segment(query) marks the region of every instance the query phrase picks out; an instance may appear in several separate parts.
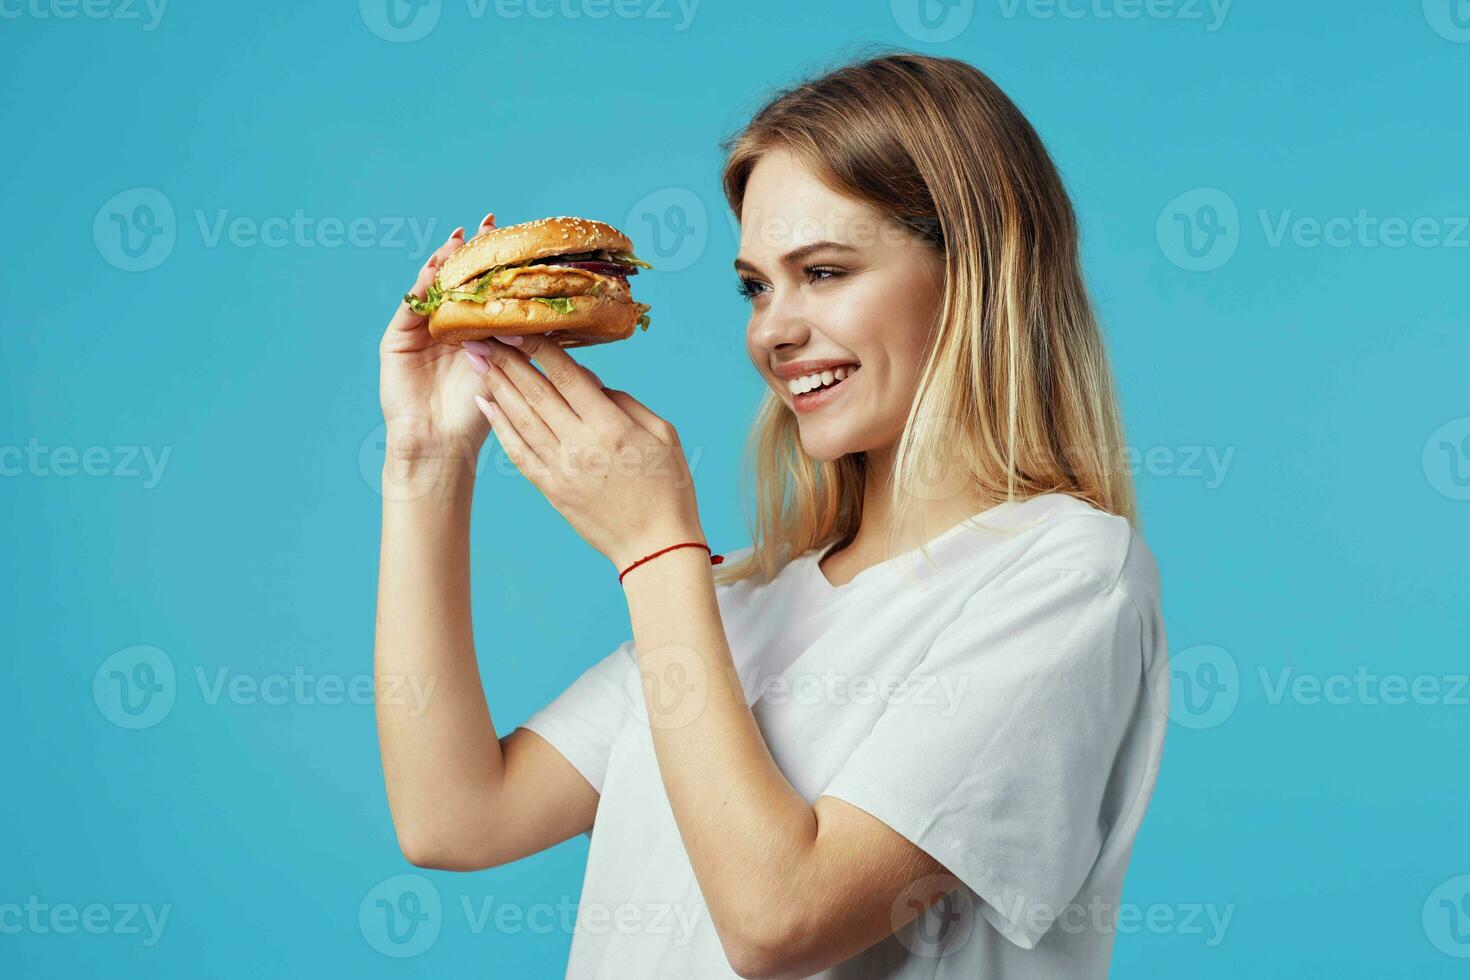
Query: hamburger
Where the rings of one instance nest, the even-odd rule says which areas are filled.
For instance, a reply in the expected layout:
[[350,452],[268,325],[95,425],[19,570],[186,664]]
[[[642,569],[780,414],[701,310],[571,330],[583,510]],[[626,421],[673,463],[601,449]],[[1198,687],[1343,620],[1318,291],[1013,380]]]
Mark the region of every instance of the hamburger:
[[448,255],[422,301],[410,294],[404,298],[412,309],[429,317],[428,327],[435,341],[448,345],[500,335],[546,334],[564,348],[616,341],[630,337],[636,327],[649,328],[648,305],[633,301],[627,279],[652,266],[634,256],[632,242],[614,227],[595,220],[564,216],[544,218],[482,232]]

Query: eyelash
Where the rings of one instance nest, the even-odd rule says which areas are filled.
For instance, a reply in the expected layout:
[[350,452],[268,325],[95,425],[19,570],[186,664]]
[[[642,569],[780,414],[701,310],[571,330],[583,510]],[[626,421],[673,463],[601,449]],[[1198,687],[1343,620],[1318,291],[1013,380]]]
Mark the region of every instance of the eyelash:
[[[803,269],[808,281],[814,284],[817,281],[829,281],[844,274],[842,270],[829,267],[809,266]],[[743,276],[738,279],[736,287],[737,293],[747,301],[752,301],[758,293],[756,288],[757,280]],[[813,280],[813,273],[827,273],[829,277],[819,280]]]

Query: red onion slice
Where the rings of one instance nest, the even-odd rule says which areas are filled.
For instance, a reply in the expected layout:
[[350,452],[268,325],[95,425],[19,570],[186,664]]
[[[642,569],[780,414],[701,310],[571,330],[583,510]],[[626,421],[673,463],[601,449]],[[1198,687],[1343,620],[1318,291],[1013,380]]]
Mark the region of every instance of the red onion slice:
[[635,274],[640,270],[635,266],[607,262],[585,261],[578,261],[558,262],[553,259],[537,263],[541,264],[576,268],[591,272],[595,274],[614,277],[624,277]]

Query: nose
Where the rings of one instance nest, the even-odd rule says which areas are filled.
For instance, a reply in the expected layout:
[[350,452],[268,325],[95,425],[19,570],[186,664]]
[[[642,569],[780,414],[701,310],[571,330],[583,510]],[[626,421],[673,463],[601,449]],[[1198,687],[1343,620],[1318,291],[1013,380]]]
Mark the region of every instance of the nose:
[[764,311],[753,319],[749,332],[751,345],[769,353],[787,346],[801,346],[810,337],[811,329],[809,321],[792,307],[792,303],[772,297]]

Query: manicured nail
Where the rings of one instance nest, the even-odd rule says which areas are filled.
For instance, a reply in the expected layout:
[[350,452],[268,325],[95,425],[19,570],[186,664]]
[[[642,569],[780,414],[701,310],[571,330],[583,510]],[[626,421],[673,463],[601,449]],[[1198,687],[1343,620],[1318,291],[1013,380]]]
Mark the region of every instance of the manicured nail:
[[451,239],[457,237],[463,237],[465,230],[463,226],[459,226],[461,227],[457,227],[450,237]]
[[478,355],[488,355],[494,352],[494,348],[488,343],[482,340],[465,340],[461,345],[466,352],[473,352]]
[[524,343],[524,337],[519,335],[496,335],[495,339],[512,346],[519,347]]
[[489,367],[488,363],[481,355],[469,350],[463,350],[462,352],[478,375],[483,375],[488,373]]
[[478,406],[487,419],[493,423],[496,418],[495,408],[492,402],[477,393],[474,397]]
[[481,227],[488,225],[493,223],[494,215],[492,211],[486,215],[482,220]]

